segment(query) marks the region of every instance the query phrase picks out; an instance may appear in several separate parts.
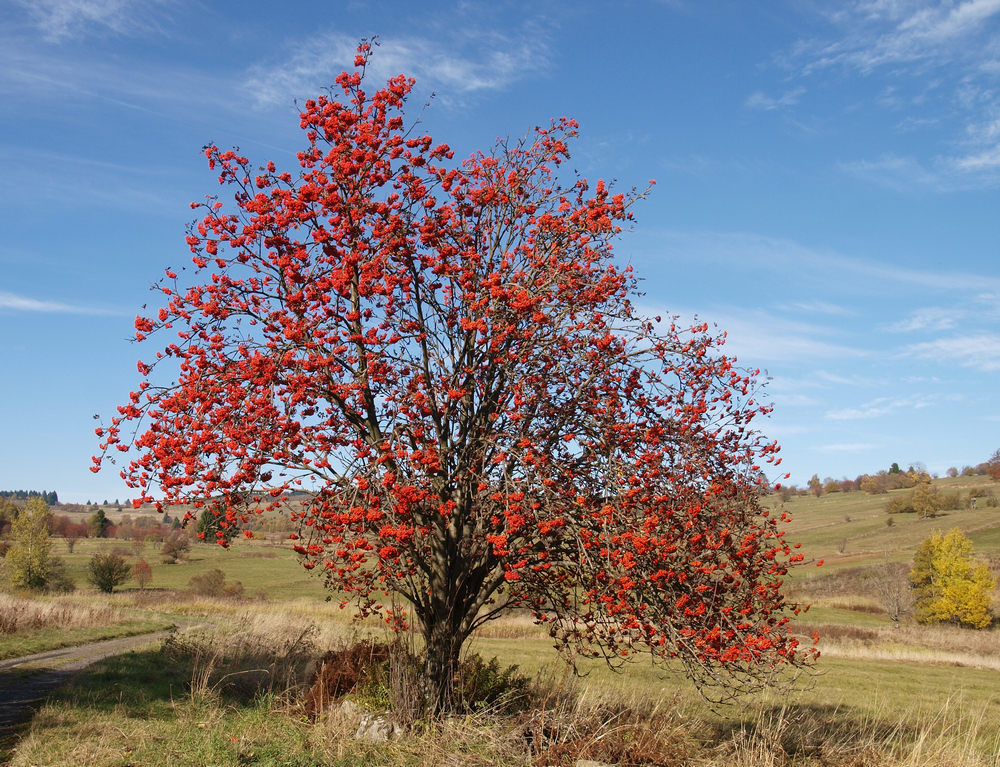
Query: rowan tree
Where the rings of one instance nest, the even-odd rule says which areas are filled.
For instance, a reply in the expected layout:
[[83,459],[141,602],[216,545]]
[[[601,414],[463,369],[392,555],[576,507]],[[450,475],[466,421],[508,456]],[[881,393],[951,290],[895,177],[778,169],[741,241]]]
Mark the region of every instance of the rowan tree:
[[935,530],[918,548],[909,577],[910,583],[915,592],[916,609],[913,616],[921,623],[949,623],[972,628],[986,628],[992,624],[992,616],[990,612],[991,594],[997,582],[986,563],[974,558],[972,542],[956,527],[945,535]]
[[[451,149],[404,125],[403,106],[414,81],[400,75],[372,93],[362,88],[371,48],[361,45],[353,72],[336,78],[344,100],[330,95],[307,101],[300,117],[307,141],[294,174],[209,145],[204,152],[222,184],[236,188],[234,211],[210,197],[187,235],[196,273],[185,279],[171,269],[158,285],[166,303],[155,316],[136,318],[136,339],[167,330],[177,336],[138,368],[144,379],[110,425],[98,430],[103,451],[137,449],[121,476],[149,502],[156,487],[164,503],[220,504],[219,542],[252,512],[281,507],[289,490],[307,490],[303,505],[290,506],[296,551],[364,616],[378,614],[398,629],[413,615],[425,640],[425,701],[429,714],[447,710],[459,651],[474,629],[514,608],[529,608],[566,650],[619,663],[643,651],[667,665],[678,664],[713,701],[755,690],[816,657],[788,632],[791,612],[780,590],[789,563],[802,560],[758,498],[778,449],[750,424],[771,408],[760,401],[759,371],[743,371],[719,351],[725,336],[637,314],[635,275],[614,263],[611,248],[644,192],[617,193],[602,181],[560,187],[556,175],[578,126],[566,118],[456,164]],[[172,385],[152,377],[161,366],[171,366]]]

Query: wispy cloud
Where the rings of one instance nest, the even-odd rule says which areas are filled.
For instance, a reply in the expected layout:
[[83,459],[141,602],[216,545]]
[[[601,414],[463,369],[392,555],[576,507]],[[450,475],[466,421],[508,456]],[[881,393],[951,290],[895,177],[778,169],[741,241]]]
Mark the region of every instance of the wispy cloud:
[[955,328],[961,319],[965,317],[967,313],[960,310],[931,307],[914,311],[909,318],[888,325],[885,329],[890,332],[908,332],[924,330],[941,331]]
[[1000,183],[1000,93],[995,86],[995,78],[1000,69],[1000,0],[855,0],[822,15],[831,26],[832,34],[798,41],[789,52],[777,58],[804,78],[815,79],[832,70],[869,77],[880,75],[892,78],[875,101],[890,110],[915,109],[919,113],[905,117],[896,127],[903,131],[953,122],[956,117],[964,124],[964,133],[941,136],[943,143],[937,156],[917,159],[893,154],[844,164],[844,170],[856,176],[901,191],[924,189],[944,192],[976,186],[993,186]]
[[147,32],[159,28],[158,20],[153,15],[154,8],[165,4],[164,0],[14,0],[17,4],[23,7],[48,41],[58,41],[68,38],[81,37],[98,30],[121,35]]
[[914,157],[902,157],[891,154],[885,154],[877,160],[863,160],[841,163],[840,167],[842,171],[857,178],[878,184],[900,192],[930,191],[949,191],[955,187],[959,179],[949,178],[938,170],[927,169]]
[[752,94],[748,97],[744,103],[746,107],[753,109],[764,110],[773,110],[794,105],[799,102],[799,97],[807,91],[804,87],[798,87],[785,93],[781,96],[777,98],[770,97],[759,91]]
[[811,301],[807,302],[797,302],[790,305],[794,308],[809,312],[838,316],[854,316],[855,312],[844,307],[820,301]]
[[941,362],[954,362],[965,367],[977,368],[984,371],[1000,370],[1000,335],[989,333],[979,333],[963,336],[957,336],[908,346],[902,351],[902,355]]
[[837,443],[833,444],[821,445],[813,449],[826,452],[853,452],[874,449],[881,446],[871,443]]
[[840,421],[855,420],[866,420],[886,415],[901,408],[909,408],[920,409],[930,406],[931,402],[922,397],[898,398],[879,398],[856,408],[846,408],[827,412],[825,416],[827,419]]
[[815,370],[815,376],[827,382],[846,385],[858,385],[861,383],[855,378],[850,378],[830,373],[824,370]]
[[[741,309],[733,307],[702,311],[700,319],[715,323],[726,330],[727,337],[723,352],[729,355],[736,355],[741,363],[751,366],[763,365],[775,361],[799,361],[805,359],[821,359],[830,360],[857,359],[868,355],[867,351],[839,343],[837,330],[810,323],[793,320],[758,309]],[[681,316],[689,316],[688,312],[680,311]]]
[[813,71],[837,65],[846,65],[868,73],[881,66],[953,59],[977,54],[969,41],[982,38],[989,31],[986,23],[1000,12],[1000,0],[967,0],[963,2],[936,2],[932,0],[860,0],[846,5],[827,16],[832,22],[847,32],[842,38],[831,41],[801,41],[796,47],[795,54],[809,59],[805,71]]
[[[463,46],[452,46],[445,41],[414,36],[381,39],[377,50],[371,60],[369,69],[376,79],[383,80],[403,72],[414,76],[425,89],[441,89],[456,95],[503,88],[547,65],[547,48],[540,39],[512,39],[484,36]],[[352,69],[358,39],[345,34],[327,33],[298,44],[294,54],[284,61],[271,65],[260,64],[252,68],[244,86],[259,106],[288,104],[294,97],[311,96],[320,88],[329,86],[341,71]],[[464,55],[455,51],[459,47],[468,50]]]
[[899,267],[872,259],[863,259],[832,252],[822,252],[802,245],[792,240],[749,232],[721,232],[660,230],[656,243],[661,252],[709,262],[732,264],[752,264],[754,268],[787,275],[792,274],[813,286],[817,275],[842,277],[846,274],[867,278],[850,280],[859,293],[871,285],[883,296],[886,291],[917,285],[938,292],[960,292],[962,296],[1000,294],[1000,278],[986,274],[976,274],[953,271],[936,271]]
[[0,291],[0,309],[7,309],[30,312],[95,315],[120,315],[120,312],[103,308],[74,305],[57,302],[39,300],[18,295],[11,293]]

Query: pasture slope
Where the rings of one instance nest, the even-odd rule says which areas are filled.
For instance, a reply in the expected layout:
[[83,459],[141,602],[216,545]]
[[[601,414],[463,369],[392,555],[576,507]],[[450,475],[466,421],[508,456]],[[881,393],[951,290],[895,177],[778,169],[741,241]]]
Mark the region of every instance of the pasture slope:
[[[58,551],[81,590],[61,602],[119,610],[123,621],[207,618],[218,626],[100,662],[76,676],[40,709],[18,743],[5,753],[11,764],[179,765],[222,764],[571,764],[570,755],[601,755],[623,764],[1000,765],[1000,631],[918,626],[909,621],[895,631],[870,592],[865,569],[887,555],[906,563],[933,529],[961,528],[972,540],[978,555],[1000,565],[1000,508],[947,510],[931,520],[898,513],[887,526],[886,501],[905,490],[888,494],[840,493],[820,497],[766,498],[771,509],[788,512],[787,540],[801,542],[806,561],[791,571],[786,588],[792,599],[812,605],[794,624],[804,636],[819,631],[822,655],[815,673],[802,679],[789,697],[765,696],[745,708],[710,712],[683,679],[639,663],[616,675],[597,664],[580,663],[581,679],[565,679],[547,636],[525,616],[511,616],[482,629],[469,650],[514,665],[536,680],[536,694],[549,700],[572,698],[579,731],[603,715],[607,721],[588,733],[588,744],[541,752],[523,742],[509,718],[474,717],[448,723],[447,746],[438,734],[418,729],[402,741],[379,745],[354,741],[352,723],[333,713],[315,724],[303,720],[300,704],[309,657],[363,636],[383,636],[378,625],[352,623],[350,613],[329,602],[319,580],[301,568],[287,545],[266,541],[237,541],[230,551],[196,542],[188,562],[161,565],[151,543],[142,554],[153,566],[153,580],[143,592],[129,584],[111,597],[85,591],[85,565],[92,553],[115,542],[81,540],[73,554]],[[191,578],[220,567],[230,582],[243,582],[244,600],[200,598],[185,590]],[[640,721],[655,722],[659,746],[641,751],[600,751],[626,731],[634,745],[653,737]],[[986,485],[1000,489],[983,476],[935,480],[940,489],[962,493]],[[14,638],[17,634],[0,639],[0,654]],[[233,679],[256,679],[235,690]]]

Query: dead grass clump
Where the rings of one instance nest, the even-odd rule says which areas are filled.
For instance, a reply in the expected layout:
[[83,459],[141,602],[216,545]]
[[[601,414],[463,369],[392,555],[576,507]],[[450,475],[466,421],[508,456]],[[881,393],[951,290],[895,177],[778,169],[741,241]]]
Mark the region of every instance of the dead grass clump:
[[512,614],[488,622],[479,627],[474,633],[475,638],[488,639],[533,639],[548,638],[548,631],[536,623],[530,614]]
[[108,605],[98,604],[83,604],[61,600],[42,600],[17,597],[0,593],[0,635],[43,629],[50,627],[71,628],[101,627],[125,622],[127,618],[121,611]]
[[816,625],[795,623],[794,628],[795,634],[811,637],[813,633],[818,633],[822,642],[850,642],[862,644],[867,646],[879,641],[880,635],[877,630],[853,626],[836,624],[822,624]]
[[797,597],[805,595],[812,599],[833,598],[854,595],[867,595],[870,590],[868,583],[869,567],[846,567],[827,574],[809,576],[798,582],[790,585],[789,594],[793,592]]
[[275,559],[279,556],[274,552],[246,551],[241,553],[241,558],[252,558]]
[[312,722],[335,701],[352,692],[370,667],[384,663],[390,659],[390,650],[387,644],[371,640],[354,643],[345,647],[328,651],[318,661],[316,670],[309,684],[309,688],[304,705],[306,714]]
[[866,614],[881,615],[885,613],[885,609],[877,605],[852,601],[850,602],[833,601],[828,604],[828,608],[846,610]]
[[522,727],[531,762],[536,767],[577,764],[587,760],[601,763],[672,767],[689,764],[695,749],[690,728],[676,714],[671,705],[637,707],[607,703],[589,704],[582,700],[569,712],[546,710],[531,712]]
[[311,624],[302,625],[250,620],[243,622],[242,630],[220,629],[200,635],[173,635],[166,640],[160,653],[167,663],[190,665],[192,669],[191,698],[200,701],[223,700],[247,703],[266,693],[282,697],[290,704],[295,698],[302,685],[309,662],[316,652],[317,628]]

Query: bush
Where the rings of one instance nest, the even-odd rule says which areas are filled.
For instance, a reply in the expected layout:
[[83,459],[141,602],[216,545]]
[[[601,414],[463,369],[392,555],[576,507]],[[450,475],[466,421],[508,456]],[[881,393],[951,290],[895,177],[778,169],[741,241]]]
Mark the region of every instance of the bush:
[[182,532],[176,531],[163,543],[160,551],[161,559],[164,564],[175,564],[178,560],[186,558],[187,554],[190,549],[190,543],[187,537]]
[[474,652],[461,662],[456,679],[456,684],[459,703],[469,711],[473,712],[488,708],[498,712],[508,713],[526,709],[528,702],[528,688],[531,680],[519,673],[517,664],[501,668],[499,660],[494,656],[488,662]]
[[63,594],[70,593],[76,590],[76,586],[75,582],[68,573],[65,563],[61,558],[53,557],[49,562],[49,572],[45,587],[46,591],[52,593]]
[[111,553],[98,553],[93,556],[88,564],[88,581],[104,593],[112,593],[114,588],[128,581],[130,577],[130,567],[121,554]]
[[886,513],[890,514],[914,512],[913,497],[912,493],[910,494],[896,496],[888,500],[884,508]]
[[242,583],[238,581],[227,586],[225,573],[221,569],[215,568],[200,576],[191,577],[188,586],[189,590],[200,596],[219,598],[223,597],[234,598],[242,598],[244,590]]
[[144,589],[147,584],[152,580],[152,570],[150,565],[145,561],[140,559],[135,565],[132,570],[132,578],[140,585],[140,589]]

